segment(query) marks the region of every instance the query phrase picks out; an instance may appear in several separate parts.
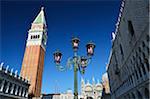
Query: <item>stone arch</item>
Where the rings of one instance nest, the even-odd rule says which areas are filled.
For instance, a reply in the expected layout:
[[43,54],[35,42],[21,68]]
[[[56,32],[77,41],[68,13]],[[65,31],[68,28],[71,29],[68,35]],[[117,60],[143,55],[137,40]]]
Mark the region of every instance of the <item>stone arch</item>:
[[125,99],[130,99],[130,95],[128,93],[126,97],[128,97]]
[[138,99],[143,99],[142,94],[141,95],[140,91],[137,90],[137,95]]
[[149,91],[149,90],[150,89],[146,88],[144,90],[144,95],[146,99],[149,99],[149,93],[150,95]]
[[131,93],[131,99],[136,99],[135,94],[133,93]]
[[[124,95],[122,99],[127,99],[126,95]],[[121,98],[120,96],[118,99]]]

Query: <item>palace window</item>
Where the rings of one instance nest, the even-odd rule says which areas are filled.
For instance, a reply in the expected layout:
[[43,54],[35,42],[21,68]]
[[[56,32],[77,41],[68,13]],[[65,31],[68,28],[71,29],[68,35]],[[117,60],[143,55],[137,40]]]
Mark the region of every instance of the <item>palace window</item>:
[[141,66],[144,74],[146,74],[146,71],[143,63],[141,63]]
[[143,40],[142,45],[143,49],[145,46],[145,42]]
[[146,41],[149,42],[149,35],[146,36]]
[[138,71],[140,75],[141,78],[142,76],[142,74],[140,68],[138,66]]
[[135,74],[137,79],[138,79],[138,75],[137,70],[135,70]]
[[149,47],[146,47],[147,52],[149,55]]
[[139,46],[138,51],[139,49],[139,54],[141,52],[141,48]]
[[134,34],[134,29],[131,21],[128,21],[128,30],[132,37]]
[[124,56],[123,50],[121,44],[120,45],[120,52],[122,56],[123,58]]

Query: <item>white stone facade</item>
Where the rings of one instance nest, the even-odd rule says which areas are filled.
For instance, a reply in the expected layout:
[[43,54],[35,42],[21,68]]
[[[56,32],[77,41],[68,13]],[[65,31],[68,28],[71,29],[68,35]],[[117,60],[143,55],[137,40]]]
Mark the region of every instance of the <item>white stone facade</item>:
[[67,90],[67,92],[65,93],[61,93],[60,95],[60,99],[73,99],[74,97],[72,90]]
[[84,79],[81,79],[81,94],[80,98],[85,99],[89,99],[87,98],[94,99],[101,99],[103,87],[101,83],[100,84],[99,79],[96,84],[94,77],[91,84],[88,80],[87,83],[86,83]]
[[149,99],[149,93],[150,95],[149,86],[149,76],[150,72],[149,63],[150,62],[149,58],[150,44],[149,46],[150,40],[149,42],[150,37],[149,32],[149,0],[123,0],[121,6],[120,12],[117,24],[116,25],[116,30],[114,34],[113,32],[112,48],[110,54],[107,70],[109,79],[111,94],[111,99]]

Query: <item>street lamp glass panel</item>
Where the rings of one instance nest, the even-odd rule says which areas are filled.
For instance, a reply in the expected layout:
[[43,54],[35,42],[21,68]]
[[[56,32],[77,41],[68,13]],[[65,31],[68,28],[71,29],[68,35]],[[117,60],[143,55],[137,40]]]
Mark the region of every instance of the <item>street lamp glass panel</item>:
[[72,42],[73,49],[78,49],[79,43],[80,40],[78,38],[74,38],[73,37]]
[[56,63],[60,63],[62,55],[61,52],[57,51],[54,53],[54,59]]
[[94,53],[95,44],[93,43],[89,43],[86,45],[87,49],[87,55],[92,56]]

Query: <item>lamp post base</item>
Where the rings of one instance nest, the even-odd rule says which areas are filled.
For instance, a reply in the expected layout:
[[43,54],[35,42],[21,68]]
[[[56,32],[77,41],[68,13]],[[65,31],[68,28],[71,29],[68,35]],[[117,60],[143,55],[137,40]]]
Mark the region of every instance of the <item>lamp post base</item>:
[[78,93],[74,93],[74,99],[78,99]]

